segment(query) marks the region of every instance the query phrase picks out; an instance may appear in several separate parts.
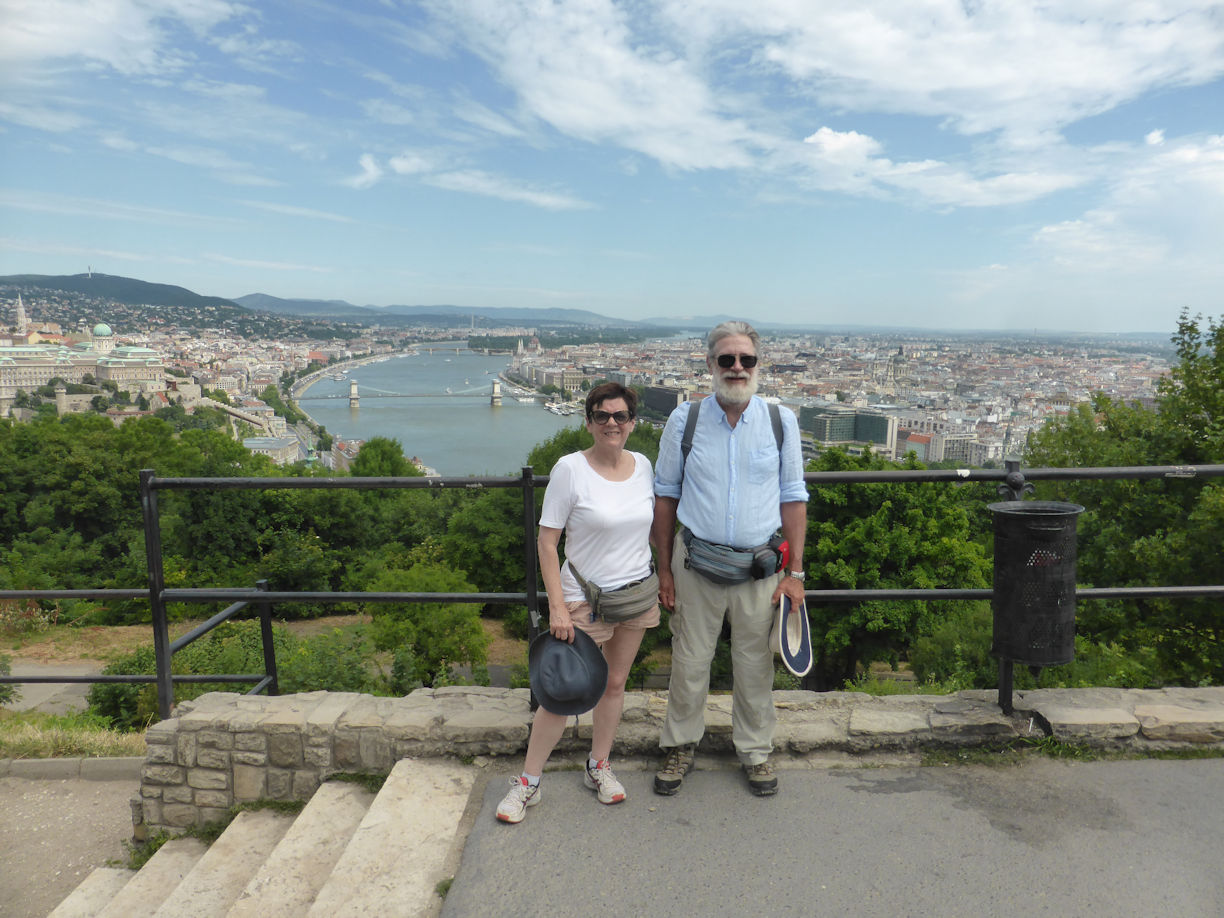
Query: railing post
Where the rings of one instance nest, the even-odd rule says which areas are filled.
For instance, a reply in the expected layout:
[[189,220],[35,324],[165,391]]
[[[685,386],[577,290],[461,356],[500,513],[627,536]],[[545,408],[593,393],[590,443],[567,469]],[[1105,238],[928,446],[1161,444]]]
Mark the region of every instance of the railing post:
[[534,474],[531,466],[524,466],[522,471],[524,552],[526,573],[525,593],[529,619],[529,641],[534,639],[540,631],[540,620],[537,575],[538,562],[535,535],[535,519]]
[[[538,561],[535,534],[534,472],[531,466],[523,466],[522,471],[524,546],[524,553],[526,573],[525,592],[529,617],[528,630],[528,647],[541,632],[537,578]],[[532,691],[529,696],[529,707],[534,712],[538,707],[538,701]]]
[[[1021,501],[1025,493],[1031,493],[1034,489],[1033,483],[1026,481],[1018,459],[1005,459],[1005,480],[996,489],[999,496],[1011,501]],[[1014,666],[1012,660],[1000,657],[999,661],[998,702],[1004,714],[1011,715],[1013,711]]]
[[[278,674],[273,638],[271,616],[272,602],[260,601],[258,607],[261,625],[261,631],[265,671],[265,675],[271,677],[267,692],[271,696],[279,695]],[[265,592],[270,588],[267,579],[263,579],[256,582],[256,589]]]
[[139,486],[144,525],[148,585],[153,627],[159,716],[162,720],[169,718],[173,704],[174,692],[171,671],[171,655],[166,606],[162,596],[164,589],[164,573],[156,492],[154,486],[155,472],[151,469],[142,469],[139,474]]

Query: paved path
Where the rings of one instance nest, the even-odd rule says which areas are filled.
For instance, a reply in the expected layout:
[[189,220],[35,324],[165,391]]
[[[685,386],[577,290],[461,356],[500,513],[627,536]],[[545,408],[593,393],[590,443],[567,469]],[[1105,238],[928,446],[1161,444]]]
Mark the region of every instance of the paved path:
[[[46,713],[61,714],[85,710],[87,706],[87,695],[92,685],[81,683],[27,683],[16,686],[20,695],[17,700],[6,705],[10,710],[22,711],[35,709]],[[12,662],[11,673],[14,677],[62,675],[67,676],[80,676],[101,673],[102,664],[91,662],[66,664],[44,664],[15,658]]]
[[132,821],[129,800],[139,789],[138,769],[134,767],[132,776],[122,780],[102,780],[0,777],[0,915],[4,918],[43,918],[94,869],[126,856],[125,842],[132,837]]
[[590,913],[612,918],[658,915],[743,916],[940,916],[946,918],[1076,916],[1217,918],[1224,913],[1224,874],[1220,869],[1219,832],[1224,803],[1224,759],[1071,763],[1040,758],[1012,767],[791,768],[780,772],[781,792],[774,798],[754,798],[728,761],[700,760],[676,798],[653,795],[650,770],[618,769],[630,796],[624,805],[601,807],[575,771],[546,774],[543,801],[517,826],[501,824],[492,815],[507,785],[502,774],[490,779],[466,843],[459,871],[442,908],[442,918],[488,918]]

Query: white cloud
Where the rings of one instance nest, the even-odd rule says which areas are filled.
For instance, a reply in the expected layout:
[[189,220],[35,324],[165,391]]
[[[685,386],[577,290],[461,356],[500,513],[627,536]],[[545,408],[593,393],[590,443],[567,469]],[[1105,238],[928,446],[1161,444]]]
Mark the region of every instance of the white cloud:
[[444,189],[486,196],[508,201],[527,204],[549,210],[576,210],[592,208],[591,204],[571,196],[515,183],[504,178],[476,170],[462,170],[429,175],[423,180],[428,184]]
[[124,74],[154,73],[180,69],[186,60],[171,47],[165,23],[173,20],[200,33],[243,12],[243,6],[221,0],[33,0],[0,0],[0,21],[5,22],[0,34],[0,58],[15,66],[76,57],[104,65]]
[[433,171],[435,167],[432,159],[428,156],[419,152],[407,151],[389,159],[388,164],[397,174],[412,175],[425,173]]
[[1013,143],[1030,144],[1080,118],[1106,111],[1153,89],[1205,83],[1224,74],[1224,40],[1216,2],[1169,0],[1080,4],[961,3],[942,0],[887,0],[853,5],[796,3],[791,0],[759,0],[750,5],[734,0],[668,0],[662,7],[677,35],[692,29],[689,45],[707,56],[737,48],[750,56],[755,66],[773,69],[827,108],[858,112],[902,113],[945,119],[958,131],[969,134],[1001,130]]
[[157,208],[110,200],[7,189],[0,189],[0,206],[34,212],[50,213],[75,217],[86,217],[104,220],[119,220],[193,227],[203,226],[231,230],[241,224],[236,219],[162,208]]
[[355,222],[352,218],[337,214],[304,207],[251,200],[243,200],[238,202],[249,207],[289,216],[298,217],[347,224]]
[[288,271],[303,271],[315,273],[330,273],[332,268],[318,265],[307,265],[292,263],[239,258],[215,253],[206,253],[204,257],[210,260],[225,264],[261,270]]
[[1154,130],[1145,135],[1145,139],[1146,144],[1153,146],[1158,146],[1163,144],[1165,139],[1164,130]]
[[363,154],[358,161],[362,171],[357,175],[342,180],[342,184],[359,190],[371,187],[382,178],[383,171],[372,154]]
[[592,0],[578,4],[541,4],[525,0],[460,0],[434,7],[517,95],[524,110],[564,134],[594,143],[610,142],[649,155],[667,166],[682,169],[746,167],[752,163],[749,148],[768,139],[751,130],[739,116],[722,108],[719,97],[689,62],[637,41],[629,11],[606,0]]
[[[118,250],[66,245],[61,243],[48,243],[32,242],[26,239],[0,238],[0,248],[11,251],[27,252],[32,254],[83,257],[93,258],[98,257],[129,261],[152,261],[154,256]],[[156,260],[162,261],[161,255]]]
[[77,130],[86,124],[86,120],[80,115],[62,108],[54,108],[41,104],[25,104],[0,101],[0,117],[13,123],[53,133],[64,133]]

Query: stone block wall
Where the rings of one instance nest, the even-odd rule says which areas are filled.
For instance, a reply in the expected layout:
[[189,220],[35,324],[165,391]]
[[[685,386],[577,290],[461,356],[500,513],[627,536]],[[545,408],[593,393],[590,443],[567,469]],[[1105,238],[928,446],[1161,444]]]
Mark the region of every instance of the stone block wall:
[[[398,759],[447,756],[521,756],[526,748],[531,718],[528,690],[458,686],[418,690],[403,698],[322,692],[274,697],[211,693],[177,706],[173,717],[152,726],[146,733],[147,751],[141,778],[136,837],[160,829],[175,833],[227,817],[232,806],[259,799],[308,801],[323,780],[336,773],[387,774]],[[876,697],[854,692],[774,692],[778,721],[773,742],[777,753],[798,758],[816,753],[908,752],[926,747],[1004,743],[1021,736],[1052,736],[1066,742],[1127,749],[1224,745],[1224,687],[1193,689],[1131,690],[1111,689],[1049,690],[1016,693],[1012,717],[1002,715],[994,691],[966,691],[947,696],[915,695]],[[667,704],[664,692],[628,692],[614,750],[616,755],[655,755]],[[730,695],[709,695],[702,753],[732,754]],[[587,752],[592,731],[591,713],[572,720],[557,748],[560,754]]]

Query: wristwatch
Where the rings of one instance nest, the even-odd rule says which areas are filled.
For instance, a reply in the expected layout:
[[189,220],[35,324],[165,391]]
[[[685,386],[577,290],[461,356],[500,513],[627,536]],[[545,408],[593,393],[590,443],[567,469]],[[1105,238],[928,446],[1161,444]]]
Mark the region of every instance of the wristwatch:
[[787,576],[798,580],[802,582],[805,580],[805,572],[803,571],[787,570]]

